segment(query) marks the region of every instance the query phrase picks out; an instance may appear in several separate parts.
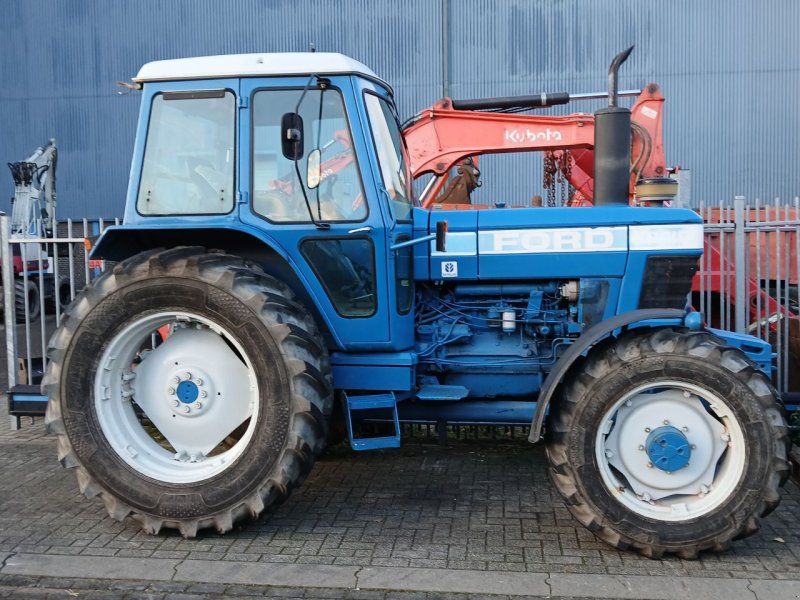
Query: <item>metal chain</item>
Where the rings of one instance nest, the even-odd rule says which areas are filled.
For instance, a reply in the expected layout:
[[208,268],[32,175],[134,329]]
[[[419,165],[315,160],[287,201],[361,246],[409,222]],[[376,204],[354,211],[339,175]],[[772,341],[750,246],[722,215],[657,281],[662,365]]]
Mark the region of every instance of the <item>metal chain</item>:
[[574,188],[570,181],[572,164],[571,153],[567,150],[563,150],[553,162],[552,168],[556,174],[555,181],[552,186],[553,190],[553,205],[555,205],[555,189],[557,185],[560,187],[560,206],[567,206],[574,193]]
[[572,163],[571,152],[565,149],[562,153],[563,163],[562,170],[564,174],[564,180],[565,184],[563,189],[562,198],[562,205],[565,206],[570,202],[574,193],[574,188],[571,183],[571,175]]
[[556,205],[555,200],[555,184],[556,184],[554,175],[557,173],[558,168],[552,151],[546,151],[544,154],[543,169],[543,186],[547,194],[547,207],[553,207]]

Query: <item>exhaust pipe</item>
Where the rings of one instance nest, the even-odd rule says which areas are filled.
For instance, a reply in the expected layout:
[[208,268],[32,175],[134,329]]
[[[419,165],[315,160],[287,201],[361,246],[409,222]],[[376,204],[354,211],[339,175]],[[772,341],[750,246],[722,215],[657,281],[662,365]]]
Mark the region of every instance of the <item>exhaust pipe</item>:
[[631,136],[631,114],[629,109],[618,106],[618,70],[633,50],[632,46],[613,59],[608,72],[608,107],[595,111],[594,195],[594,206],[628,206]]

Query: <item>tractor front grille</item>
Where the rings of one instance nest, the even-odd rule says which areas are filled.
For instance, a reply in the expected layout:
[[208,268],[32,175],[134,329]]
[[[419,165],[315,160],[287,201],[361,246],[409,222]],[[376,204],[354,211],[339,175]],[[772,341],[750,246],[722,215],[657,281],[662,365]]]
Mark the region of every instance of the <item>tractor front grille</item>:
[[647,260],[639,301],[639,308],[671,308],[682,309],[686,307],[688,295],[691,291],[693,278],[698,269],[699,256],[686,256],[668,255],[666,256],[650,256]]

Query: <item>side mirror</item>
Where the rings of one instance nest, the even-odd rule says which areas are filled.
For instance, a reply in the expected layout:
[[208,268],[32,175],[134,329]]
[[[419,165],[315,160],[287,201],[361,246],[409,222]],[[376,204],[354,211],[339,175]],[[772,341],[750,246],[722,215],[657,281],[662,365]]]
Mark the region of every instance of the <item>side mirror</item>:
[[321,152],[319,148],[315,148],[309,155],[307,161],[307,185],[308,189],[315,189],[319,184],[321,180]]
[[446,236],[448,229],[448,222],[445,220],[441,221],[437,221],[436,226],[436,231],[435,244],[437,252],[446,252]]
[[281,142],[282,152],[285,158],[295,161],[301,159],[304,153],[303,134],[303,121],[301,116],[296,113],[286,113],[282,116],[281,123]]

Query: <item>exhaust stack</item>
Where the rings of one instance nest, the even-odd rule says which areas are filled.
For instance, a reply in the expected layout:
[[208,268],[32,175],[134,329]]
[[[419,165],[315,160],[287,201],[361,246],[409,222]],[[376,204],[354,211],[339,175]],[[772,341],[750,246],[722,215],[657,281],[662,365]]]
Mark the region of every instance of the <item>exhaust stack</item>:
[[633,45],[613,58],[608,73],[608,94],[609,106],[595,112],[594,196],[594,206],[628,206],[629,180],[630,174],[631,114],[629,109],[618,106],[618,70],[633,50]]

